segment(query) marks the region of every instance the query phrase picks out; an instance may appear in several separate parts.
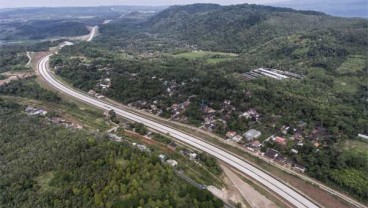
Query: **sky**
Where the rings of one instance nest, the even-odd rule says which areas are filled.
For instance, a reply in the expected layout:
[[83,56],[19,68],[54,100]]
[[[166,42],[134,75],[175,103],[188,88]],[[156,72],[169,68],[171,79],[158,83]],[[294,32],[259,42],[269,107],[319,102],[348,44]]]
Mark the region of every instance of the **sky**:
[[50,7],[73,6],[90,6],[113,5],[124,5],[147,6],[165,6],[182,4],[203,3],[214,3],[223,5],[247,3],[268,5],[286,7],[303,10],[313,10],[325,12],[325,13],[337,16],[358,17],[364,17],[368,18],[368,0],[179,0],[181,1],[175,0],[0,0],[0,8],[29,7]]
[[48,7],[71,6],[89,6],[112,5],[125,5],[148,6],[163,6],[183,4],[204,3],[212,3],[225,5],[234,4],[251,3],[262,4],[282,2],[291,0],[178,0],[118,0],[59,0],[51,0],[53,1],[47,0],[0,0],[0,8],[26,7],[41,7],[39,6]]

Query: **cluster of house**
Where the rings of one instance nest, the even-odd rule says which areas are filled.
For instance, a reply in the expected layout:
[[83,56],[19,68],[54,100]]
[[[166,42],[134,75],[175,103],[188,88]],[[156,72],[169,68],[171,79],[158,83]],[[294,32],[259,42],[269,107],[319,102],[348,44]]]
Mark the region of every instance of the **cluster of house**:
[[197,153],[190,150],[183,148],[185,149],[181,149],[179,152],[179,153],[193,161],[197,160],[198,155]]
[[[266,139],[264,142],[271,142],[278,145],[281,148],[286,148],[288,141],[293,143],[293,147],[289,151],[294,154],[299,154],[299,150],[304,144],[303,129],[307,124],[301,121],[300,121],[296,128],[288,126],[282,126],[280,130],[282,134],[287,135],[292,135],[287,138],[289,139],[279,136],[272,136]],[[306,169],[305,167],[299,164],[295,163],[290,159],[283,155],[278,151],[269,147],[262,155],[280,164],[290,167],[295,170],[304,173]],[[315,146],[313,147],[317,148],[321,145],[326,145],[324,140],[328,135],[327,130],[322,127],[316,127],[305,137]]]
[[104,96],[98,93],[91,89],[92,90],[89,90],[88,94],[96,98],[100,99],[104,98]]
[[[238,143],[242,141],[243,140],[245,140],[245,148],[250,151],[254,152],[258,152],[262,146],[263,144],[258,140],[257,139],[261,136],[261,132],[255,129],[251,129],[241,135],[239,135],[234,131],[230,131],[226,133],[226,137]],[[274,149],[268,148],[266,152],[265,153],[261,153],[261,155],[266,157],[280,164],[293,168],[293,169],[304,173],[305,169],[304,167],[300,165],[295,163],[290,159],[285,156],[284,156],[276,150]],[[284,138],[279,136],[272,136],[267,139],[263,142],[267,141],[271,141],[281,146],[286,146],[288,141]],[[296,149],[291,149],[291,150],[294,154],[298,154],[298,150]]]
[[170,111],[171,111],[171,119],[174,120],[178,121],[179,120],[184,121],[186,120],[186,116],[185,118],[184,113],[187,108],[190,104],[189,98],[188,100],[184,102],[179,104],[175,104],[175,103],[170,107],[165,110]]
[[36,116],[34,115],[46,116],[48,112],[40,108],[33,107],[29,106],[27,106],[25,110],[25,112],[27,115]]
[[258,121],[260,117],[260,115],[255,109],[251,109],[241,114],[239,117],[244,117],[248,119],[252,119],[254,121]]
[[177,88],[181,85],[184,86],[185,84],[183,81],[180,85],[174,80],[170,81],[171,82],[167,81],[164,81],[163,84],[166,88],[166,90],[168,94],[170,97],[174,95],[174,93],[179,89]]
[[249,80],[256,79],[262,77],[267,77],[272,78],[278,80],[290,79],[291,78],[296,79],[300,79],[304,78],[300,75],[293,73],[285,71],[278,70],[276,69],[262,68],[258,68],[246,73],[243,73],[242,76],[245,80]]
[[[298,123],[298,127],[294,128],[289,126],[285,126],[281,127],[281,133],[285,135],[287,134],[292,135],[287,139],[283,137],[277,137],[271,136],[268,140],[267,138],[268,141],[272,140],[273,142],[278,144],[281,146],[286,146],[287,142],[288,141],[292,141],[296,147],[302,147],[304,144],[304,134],[303,129],[306,125],[306,123],[302,122]],[[327,145],[324,140],[328,135],[328,133],[326,129],[322,127],[315,127],[306,137],[316,148],[320,147],[322,145]],[[297,154],[299,152],[295,149],[291,149],[292,152]]]
[[104,90],[110,88],[111,86],[111,79],[109,78],[103,78],[105,79],[101,79],[99,83],[97,85],[100,89]]
[[299,164],[295,163],[290,159],[285,156],[284,156],[276,150],[271,148],[269,148],[265,151],[267,152],[262,153],[262,157],[263,156],[272,160],[273,161],[291,168],[297,171],[304,173],[306,170],[307,169],[303,166]]
[[[183,148],[179,150],[179,153],[188,158],[191,160],[196,161],[198,158],[198,154],[196,152],[189,150],[185,148]],[[171,143],[169,143],[167,147],[171,150],[174,151],[176,151],[177,145],[173,140]]]
[[[249,130],[243,134],[242,135],[238,135],[237,132],[233,131],[230,131],[226,133],[226,137],[238,143],[244,139],[245,139],[247,143],[254,142],[254,140],[255,140],[261,136],[261,132],[254,129],[251,129]],[[258,139],[257,141],[259,142]]]
[[151,104],[146,101],[142,100],[144,101],[138,101],[131,103],[128,104],[129,107],[134,107],[140,109],[141,109],[146,112],[160,116],[163,112],[163,110],[157,106],[158,102],[157,100],[153,101],[153,103]]
[[[66,120],[62,118],[58,117],[54,117],[50,118],[47,118],[47,120],[55,124],[64,126],[64,127],[68,128],[79,129],[83,129],[83,126],[80,125]],[[33,107],[31,106],[27,106],[25,110],[25,112],[27,115],[34,116],[38,116],[36,115],[42,116],[46,116],[48,112],[47,111],[40,108]]]
[[49,119],[52,123],[59,125],[61,125],[67,128],[78,129],[83,129],[83,126],[80,125],[72,122],[66,121],[65,119],[58,117],[53,117]]
[[217,126],[222,125],[226,127],[227,123],[226,121],[230,119],[232,114],[236,109],[236,107],[232,105],[230,100],[226,100],[222,103],[221,107],[222,107],[218,112],[222,112],[222,118],[216,118],[215,114],[217,111],[210,107],[206,106],[202,106],[202,111],[203,115],[202,116],[204,120],[203,124],[200,128],[204,129],[210,132],[212,132],[215,128]]

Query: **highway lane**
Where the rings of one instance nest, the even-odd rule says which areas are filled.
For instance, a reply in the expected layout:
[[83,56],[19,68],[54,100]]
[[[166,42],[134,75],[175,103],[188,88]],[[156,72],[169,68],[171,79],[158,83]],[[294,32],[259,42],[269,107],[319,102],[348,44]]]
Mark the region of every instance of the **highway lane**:
[[45,56],[47,57],[42,58],[38,66],[38,69],[41,75],[50,85],[59,90],[84,102],[105,110],[114,110],[119,115],[133,121],[142,123],[148,127],[154,129],[163,133],[168,134],[175,138],[199,149],[221,160],[242,172],[267,187],[274,192],[296,207],[314,208],[319,207],[310,200],[293,189],[259,169],[246,162],[227,152],[190,135],[185,134],[170,127],[157,123],[153,121],[125,111],[112,105],[89,96],[81,92],[79,92],[65,85],[54,78],[53,77],[48,70],[48,61],[51,55]]
[[94,37],[96,34],[98,27],[99,26],[94,26],[91,31],[90,34],[90,35],[86,41],[88,42],[92,41]]

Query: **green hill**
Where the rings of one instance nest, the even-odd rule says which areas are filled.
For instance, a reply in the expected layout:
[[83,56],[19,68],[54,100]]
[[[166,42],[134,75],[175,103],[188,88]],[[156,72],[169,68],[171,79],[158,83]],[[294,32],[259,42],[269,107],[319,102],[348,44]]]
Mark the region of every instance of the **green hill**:
[[[173,6],[161,12],[150,19],[147,24],[154,33],[158,33],[167,36],[171,36],[199,46],[203,49],[232,52],[243,52],[265,43],[274,39],[300,33],[324,29],[322,30],[330,29],[339,32],[349,31],[354,37],[363,37],[367,32],[366,30],[368,21],[361,19],[356,19],[342,18],[330,16],[323,13],[312,11],[299,11],[291,9],[257,5],[251,5],[247,4],[228,6],[223,6],[212,4],[195,4],[184,6]],[[367,44],[366,37],[365,44]]]

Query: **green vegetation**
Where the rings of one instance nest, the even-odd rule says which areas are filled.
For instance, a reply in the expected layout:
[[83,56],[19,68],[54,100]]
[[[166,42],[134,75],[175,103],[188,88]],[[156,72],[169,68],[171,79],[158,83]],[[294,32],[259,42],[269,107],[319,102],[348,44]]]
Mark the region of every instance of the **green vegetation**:
[[220,167],[219,167],[215,158],[205,153],[202,153],[198,155],[199,160],[204,163],[205,166],[209,168],[209,171],[213,173],[214,175],[218,175],[223,172],[222,171]]
[[142,135],[143,135],[147,134],[148,130],[146,126],[145,126],[141,123],[132,123],[131,125],[131,129],[132,128],[138,133]]
[[173,141],[167,137],[160,134],[158,134],[154,133],[153,136],[153,140],[154,140],[160,143],[165,144],[169,144]]
[[238,56],[237,54],[227,53],[214,52],[204,51],[196,51],[192,52],[188,52],[180,53],[174,55],[175,58],[183,58],[191,60],[204,60],[208,63],[210,64],[214,64],[219,63],[225,61],[230,61],[237,57]]
[[28,68],[24,67],[28,60],[27,55],[26,57],[26,52],[23,47],[9,46],[0,46],[0,73],[8,71],[17,70],[23,70]]
[[57,102],[61,100],[59,96],[53,92],[46,90],[42,88],[35,82],[34,83],[34,78],[28,78],[24,80],[20,80],[12,81],[10,83],[0,86],[0,95],[15,95],[28,98],[49,101]]
[[73,131],[63,128],[53,126],[40,117],[30,117],[21,112],[24,108],[18,104],[0,99],[0,149],[2,153],[0,169],[2,173],[0,177],[0,205],[6,207],[20,206],[45,207],[127,207],[223,207],[222,202],[215,198],[208,192],[197,189],[176,176],[171,168],[161,164],[156,156],[145,154],[136,149],[132,149],[125,143],[110,142],[103,134],[93,134],[83,131]]
[[355,148],[348,150],[341,150],[341,147],[333,147],[324,149],[324,151],[315,151],[312,146],[307,146],[302,149],[303,153],[302,155],[295,156],[297,161],[303,162],[308,167],[308,173],[314,177],[331,185],[340,187],[347,192],[356,196],[361,199],[366,200],[368,197],[367,189],[368,189],[367,177],[366,173],[368,172],[368,152],[365,150],[360,150]]
[[5,28],[0,32],[1,40],[25,40],[29,39],[32,40],[36,40],[54,37],[59,37],[74,36],[85,35],[89,33],[87,29],[85,24],[77,22],[60,20],[31,20],[31,21],[11,23],[4,23],[0,24],[1,28]]
[[21,44],[7,45],[0,45],[0,73],[8,71],[30,70],[25,66],[28,61],[27,52],[27,51],[31,51],[35,52],[40,51],[45,51],[49,49],[49,47],[51,47],[59,44],[61,40],[57,41],[50,42],[52,41],[50,41],[42,42],[34,44],[25,44],[19,45]]
[[[366,73],[368,66],[366,50],[368,46],[367,35],[368,21],[364,19],[337,18],[317,12],[253,5],[223,6],[208,4],[169,7],[146,21],[147,16],[133,13],[124,18],[100,26],[100,34],[93,43],[87,42],[64,47],[59,54],[52,57],[51,64],[57,74],[76,87],[86,91],[93,90],[116,100],[164,117],[194,125],[206,127],[211,122],[213,132],[223,136],[230,130],[241,134],[253,127],[262,132],[261,141],[271,135],[283,136],[288,140],[285,148],[270,142],[266,146],[278,149],[285,156],[306,167],[308,175],[348,193],[367,202],[367,153],[354,148],[346,149],[343,144],[356,138],[358,133],[368,135],[367,125],[368,121],[367,96],[368,83]],[[120,150],[99,148],[111,153],[115,165],[130,166],[138,172],[136,182],[123,177],[124,187],[116,191],[114,173],[109,173],[109,180],[102,185],[96,184],[100,189],[88,188],[96,205],[129,204],[133,206],[145,204],[166,206],[166,198],[170,205],[186,204],[189,196],[179,194],[179,198],[171,197],[171,186],[167,184],[167,196],[153,196],[144,191],[156,186],[147,179],[148,188],[141,182],[145,179],[134,164],[142,163],[148,172],[172,176],[169,169],[140,156],[118,157]],[[52,101],[58,98],[41,90],[28,81],[11,83],[0,88],[0,94],[15,95]],[[243,74],[260,67],[273,68],[302,75],[301,79],[276,80],[264,77],[250,80],[245,79]],[[71,193],[54,186],[54,178],[65,178],[72,181],[74,177],[66,176],[53,169],[32,176],[32,183],[37,183],[43,191],[60,191],[66,195]],[[23,48],[6,48],[10,53],[0,53],[3,58],[0,71],[15,70],[25,62]],[[44,28],[40,22],[31,21],[25,29],[34,38],[44,38],[35,33],[35,28],[43,30],[61,24],[61,29],[65,26],[58,21],[46,21]],[[213,158],[201,154],[200,159],[210,172],[216,175],[219,171]],[[256,111],[260,118],[247,118],[241,115],[250,110]],[[142,124],[133,124],[136,131],[145,135],[148,131]],[[291,140],[298,133],[302,138],[304,146],[298,146]],[[92,169],[104,174],[108,170],[120,171],[116,166],[109,166],[104,170]],[[170,139],[155,135],[153,139],[168,144]],[[217,203],[209,196],[199,194],[206,199],[202,204]],[[81,22],[72,25],[73,32],[80,33]],[[47,35],[60,35],[60,31],[52,29]],[[22,35],[21,30],[6,30],[13,34]],[[78,188],[71,191],[79,196],[82,191]],[[291,148],[297,148],[299,154],[291,153]],[[280,130],[286,126],[290,128],[285,132]],[[164,168],[156,171],[151,167]],[[106,165],[112,165],[108,159]]]
[[340,74],[355,74],[362,71],[367,70],[367,58],[361,55],[354,55],[348,57],[345,62],[342,63],[337,70]]
[[[363,200],[368,198],[361,190],[365,187],[364,183],[355,189],[353,184],[365,179],[361,173],[367,170],[352,164],[346,153],[338,149],[346,140],[355,139],[358,133],[368,134],[366,126],[368,115],[366,105],[367,78],[365,72],[368,67],[366,53],[368,45],[366,38],[367,21],[362,19],[349,19],[333,17],[316,12],[304,11],[251,5],[225,6],[201,4],[195,5],[170,7],[145,22],[130,19],[101,26],[99,38],[93,44],[85,43],[65,48],[56,56],[52,57],[52,66],[56,68],[56,73],[77,87],[86,91],[91,89],[124,103],[159,114],[164,117],[175,119],[198,126],[204,125],[205,119],[213,119],[213,132],[223,136],[230,129],[242,134],[252,127],[262,132],[262,140],[271,135],[283,135],[280,129],[285,125],[297,130],[304,138],[304,147],[297,147],[295,142],[289,141],[285,148],[270,143],[271,147],[278,149],[285,155],[307,168],[307,174],[333,186],[340,188]],[[267,78],[248,80],[242,79],[242,74],[259,67],[268,67],[296,73],[304,77],[300,80],[292,79],[280,81]],[[256,110],[260,116],[260,120],[238,117],[250,109]],[[111,87],[103,89],[98,85],[106,78],[111,78]],[[340,156],[345,166],[335,164],[333,157]],[[300,151],[297,156],[289,152],[294,147]],[[313,134],[318,129],[324,129],[318,138]],[[289,138],[294,134],[290,129],[284,137]],[[350,168],[355,177],[344,173]],[[207,113],[205,107],[213,109],[214,113]],[[224,104],[227,99],[232,104]],[[341,172],[341,179],[336,176]],[[313,146],[318,142],[320,147]],[[84,57],[83,59],[69,57]],[[306,123],[301,128],[300,123]]]
[[[257,5],[248,5],[248,4],[229,6],[224,6],[205,4],[195,4],[184,6],[173,6],[163,11],[149,20],[147,24],[153,32],[158,33],[164,36],[175,37],[179,39],[187,41],[191,44],[200,46],[201,50],[206,50],[230,52],[245,52],[276,38],[283,37],[293,34],[314,30],[333,28],[342,32],[353,34],[358,32],[363,40],[366,32],[362,27],[368,26],[365,20],[357,20],[332,17],[319,12],[307,11],[300,11],[284,8],[279,8]],[[353,30],[347,30],[348,28]]]

